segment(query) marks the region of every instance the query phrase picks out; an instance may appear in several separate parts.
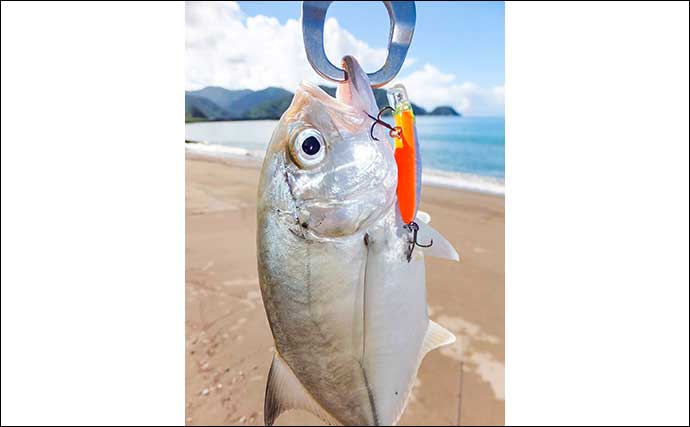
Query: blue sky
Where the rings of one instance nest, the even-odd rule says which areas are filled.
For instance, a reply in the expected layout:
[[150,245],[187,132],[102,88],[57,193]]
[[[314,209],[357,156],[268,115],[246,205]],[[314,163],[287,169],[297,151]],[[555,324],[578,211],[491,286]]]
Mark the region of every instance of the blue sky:
[[[425,1],[416,3],[417,18],[414,36],[408,55],[418,59],[417,65],[428,61],[443,70],[454,74],[462,80],[469,80],[483,86],[496,86],[504,84],[504,2],[450,2]],[[389,28],[388,14],[382,2],[335,1],[329,8],[328,17],[335,17],[342,26],[373,47],[386,48]],[[240,6],[245,13],[250,16],[263,14],[275,17],[282,23],[290,19],[300,19],[301,1],[276,2],[258,1],[239,1]]]
[[[294,91],[300,80],[333,85],[319,77],[309,65],[304,51],[300,18],[302,2],[225,2],[186,2],[186,89],[191,90],[213,85],[234,89],[262,89],[273,85]],[[465,115],[484,116],[504,115],[504,2],[416,2],[417,14],[415,33],[405,64],[392,84],[403,83],[414,102],[428,109],[441,105],[450,105]],[[345,53],[355,56],[366,72],[374,72],[385,62],[389,23],[387,11],[381,2],[365,2],[337,1],[330,6],[324,29],[325,50],[332,62],[337,64]]]

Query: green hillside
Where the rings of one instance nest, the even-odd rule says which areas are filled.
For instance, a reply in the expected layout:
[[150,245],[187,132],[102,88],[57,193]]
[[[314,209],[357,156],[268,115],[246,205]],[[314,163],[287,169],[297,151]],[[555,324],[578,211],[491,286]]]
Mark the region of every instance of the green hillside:
[[196,96],[186,92],[185,97],[185,116],[195,119],[204,119],[215,120],[223,118],[227,115],[226,111],[224,110],[211,100],[200,96]]
[[[230,90],[215,86],[211,86],[195,91],[189,91],[185,93],[185,118],[187,122],[198,121],[235,120],[279,119],[292,101],[293,93],[281,88],[271,87],[257,91],[247,90]],[[460,115],[452,107],[444,106],[435,108],[430,114],[423,108],[413,103],[413,109],[416,115],[449,115],[456,116]],[[388,105],[388,101],[385,89],[374,89],[374,94],[378,107],[382,108]],[[331,96],[335,96],[336,88],[327,86],[319,86]]]
[[460,116],[460,114],[450,106],[439,106],[434,109],[430,114],[432,115],[445,116]]

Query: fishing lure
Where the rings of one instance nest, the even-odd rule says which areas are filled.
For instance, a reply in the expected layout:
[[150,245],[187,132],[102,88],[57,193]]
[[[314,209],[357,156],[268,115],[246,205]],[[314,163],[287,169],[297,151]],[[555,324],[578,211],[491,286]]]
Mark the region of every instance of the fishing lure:
[[388,101],[392,109],[395,126],[399,130],[394,137],[394,154],[398,169],[398,179],[397,194],[401,217],[406,225],[413,222],[417,212],[420,195],[421,173],[421,160],[417,138],[414,113],[405,88],[401,85],[396,85],[387,90]]
[[[377,118],[367,114],[374,122],[371,127],[370,132],[371,138],[378,141],[373,132],[374,127],[378,124],[387,128],[390,136],[394,139],[394,154],[397,165],[398,175],[397,195],[399,210],[406,230],[412,234],[407,257],[409,262],[415,245],[426,248],[433,246],[433,239],[427,244],[422,244],[417,241],[419,226],[414,220],[417,214],[421,191],[421,154],[418,143],[414,112],[406,90],[403,85],[399,84],[387,89],[387,95],[390,105],[380,110]],[[381,119],[381,115],[390,110],[394,119],[395,126],[390,125]]]
[[417,214],[421,191],[421,154],[417,137],[414,112],[406,90],[403,85],[398,84],[388,89],[387,94],[395,125],[395,132],[390,132],[394,140],[394,154],[398,170],[397,197],[401,216],[407,230],[413,234],[408,256],[408,262],[415,245],[427,248],[433,245],[433,240],[428,244],[422,244],[417,241],[418,225],[414,220]]

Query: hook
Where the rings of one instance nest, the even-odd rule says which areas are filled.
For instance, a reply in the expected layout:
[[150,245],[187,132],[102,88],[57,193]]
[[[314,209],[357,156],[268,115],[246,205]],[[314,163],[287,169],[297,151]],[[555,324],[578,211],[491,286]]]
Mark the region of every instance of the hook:
[[423,248],[430,248],[433,244],[433,239],[431,239],[429,244],[422,244],[417,241],[418,235],[419,227],[416,222],[413,221],[403,226],[406,230],[413,233],[413,237],[407,252],[407,261],[410,262],[413,250],[416,245]]
[[379,141],[379,139],[375,137],[373,133],[375,125],[378,124],[385,127],[385,128],[389,129],[389,135],[394,138],[399,138],[402,134],[402,129],[399,127],[394,127],[390,125],[381,119],[381,115],[385,112],[389,110],[395,112],[393,108],[389,106],[386,106],[379,111],[377,118],[367,113],[365,114],[374,121],[370,129],[370,136],[374,141]]
[[429,244],[425,245],[418,242],[417,240],[417,236],[419,229],[419,228],[418,224],[413,221],[408,224],[405,226],[413,232],[413,240],[416,245],[423,248],[427,248],[432,246],[433,244],[433,239],[431,239]]

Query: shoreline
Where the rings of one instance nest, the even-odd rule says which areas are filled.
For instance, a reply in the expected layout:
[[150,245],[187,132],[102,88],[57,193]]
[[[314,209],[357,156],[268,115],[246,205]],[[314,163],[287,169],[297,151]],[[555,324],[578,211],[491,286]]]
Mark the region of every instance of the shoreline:
[[[185,415],[187,425],[262,425],[265,384],[273,353],[273,341],[261,298],[256,260],[256,204],[260,159],[219,158],[186,153],[185,168],[185,353],[186,360]],[[398,425],[455,425],[458,409],[459,384],[462,378],[462,425],[503,425],[505,421],[504,360],[505,321],[504,288],[504,197],[425,185],[420,209],[430,214],[432,224],[460,253],[460,263],[430,257],[425,260],[428,311],[430,318],[453,332],[457,338],[456,343],[429,353],[422,362],[408,407]],[[279,418],[276,425],[324,425],[312,415],[302,411],[290,411]]]
[[[443,188],[455,191],[465,191],[477,194],[482,194],[501,198],[505,197],[504,181],[497,178],[487,177],[474,174],[428,169],[422,173],[422,185],[437,188]],[[234,166],[242,166],[241,163],[245,163],[244,167],[255,167],[260,168],[263,161],[263,152],[256,150],[248,150],[243,148],[212,144],[202,141],[192,141],[186,140],[185,147],[186,158],[192,158],[200,160],[218,161],[222,163],[226,162]]]

